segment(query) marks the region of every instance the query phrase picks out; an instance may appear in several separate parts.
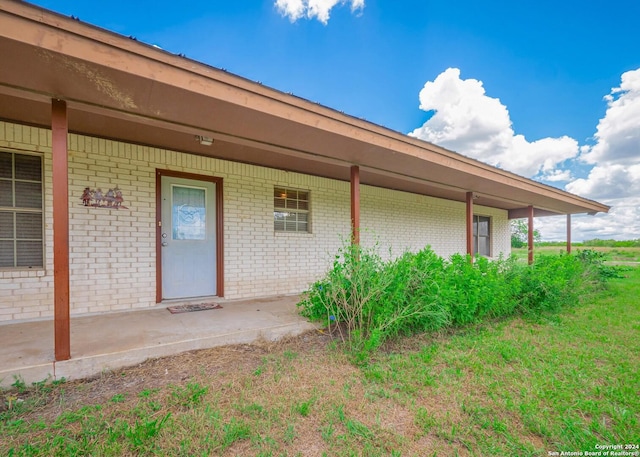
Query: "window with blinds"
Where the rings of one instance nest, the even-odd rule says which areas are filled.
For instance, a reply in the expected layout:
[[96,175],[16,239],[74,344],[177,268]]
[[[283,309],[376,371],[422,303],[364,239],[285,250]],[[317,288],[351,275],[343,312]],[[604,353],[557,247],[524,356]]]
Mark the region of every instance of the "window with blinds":
[[0,151],[0,268],[33,267],[43,267],[43,199],[42,160],[41,156],[28,154]]
[[309,232],[310,202],[309,198],[310,196],[308,191],[298,190],[280,187],[274,187],[274,230],[278,232]]

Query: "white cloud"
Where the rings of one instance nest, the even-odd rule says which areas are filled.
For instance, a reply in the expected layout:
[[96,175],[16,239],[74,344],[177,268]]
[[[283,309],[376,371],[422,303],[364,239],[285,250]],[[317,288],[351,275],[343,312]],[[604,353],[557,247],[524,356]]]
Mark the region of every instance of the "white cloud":
[[612,89],[611,93],[603,98],[607,101],[607,110],[604,118],[599,121],[595,136],[596,144],[590,148],[585,148],[581,158],[586,162],[592,164],[601,164],[605,162],[612,164],[634,164],[639,162],[640,148],[640,69],[623,73],[621,77],[621,86]]
[[[622,73],[620,86],[612,89],[610,94],[604,97],[607,107],[605,115],[597,124],[593,145],[578,145],[577,141],[567,136],[556,138],[544,138],[529,143],[525,137],[514,133],[507,108],[497,99],[486,95],[482,82],[474,79],[460,79],[460,69],[449,68],[432,81],[427,82],[420,93],[420,108],[434,113],[430,119],[410,134],[463,154],[519,174],[555,184],[567,181],[566,190],[584,197],[597,200],[613,207],[608,214],[574,216],[572,222],[573,240],[598,239],[640,239],[640,69]],[[566,223],[564,217],[536,218],[536,228],[540,230],[544,240],[566,240]],[[571,167],[579,161],[593,166],[587,177],[573,180]]]
[[[607,201],[612,207],[609,213],[599,213],[595,216],[585,215],[572,215],[572,240],[577,242],[596,238],[605,239],[627,240],[640,238],[638,227],[640,227],[640,198],[628,198]],[[544,240],[562,241],[566,240],[566,216],[561,216],[539,218],[535,219],[535,228],[539,230]]]
[[570,170],[565,170],[555,169],[543,174],[540,178],[540,180],[548,182],[567,182],[572,180],[573,178],[572,174]]
[[274,3],[279,12],[284,16],[288,16],[292,23],[304,16],[307,8],[303,0],[278,0]]
[[605,97],[607,108],[605,115],[598,123],[595,136],[596,145],[583,147],[580,159],[589,164],[595,164],[587,178],[579,179],[567,185],[567,190],[595,199],[616,200],[627,197],[635,197],[640,195],[640,69],[622,73],[620,86],[612,89],[610,94]]
[[278,10],[283,16],[288,16],[292,23],[303,17],[310,19],[315,18],[326,25],[328,22],[332,8],[339,4],[341,5],[347,3],[351,5],[351,12],[357,12],[362,11],[365,6],[365,0],[276,0],[275,5]]
[[613,207],[608,216],[596,216],[589,226],[579,228],[585,230],[584,238],[593,238],[585,233],[595,233],[599,238],[636,239],[640,238],[640,69],[622,73],[620,86],[612,89],[611,94],[605,97],[607,108],[605,115],[598,123],[595,136],[595,146],[583,148],[580,159],[594,165],[586,178],[578,179],[565,186],[568,191],[590,198],[599,200]]
[[570,137],[546,138],[530,142],[522,135],[516,135],[506,106],[501,103],[499,99],[486,95],[482,82],[474,79],[460,79],[460,69],[450,67],[433,80],[426,83],[420,93],[420,108],[426,111],[432,111],[433,115],[423,126],[414,130],[411,135],[482,161],[528,177],[539,176],[543,178],[547,176],[557,179],[567,177],[567,172],[557,168],[566,160],[576,157],[579,152],[578,143]]
[[596,165],[590,172],[587,178],[578,179],[566,185],[566,189],[570,192],[593,199],[612,200],[640,195],[640,157],[636,157],[636,164],[627,166],[618,164],[603,163],[602,165]]

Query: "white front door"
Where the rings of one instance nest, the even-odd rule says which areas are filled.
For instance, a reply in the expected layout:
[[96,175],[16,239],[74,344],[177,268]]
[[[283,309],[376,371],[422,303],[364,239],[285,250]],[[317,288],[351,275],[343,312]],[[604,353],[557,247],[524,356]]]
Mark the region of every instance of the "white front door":
[[167,176],[161,176],[161,237],[162,299],[184,298],[216,295],[217,290],[216,279],[216,236],[215,183]]

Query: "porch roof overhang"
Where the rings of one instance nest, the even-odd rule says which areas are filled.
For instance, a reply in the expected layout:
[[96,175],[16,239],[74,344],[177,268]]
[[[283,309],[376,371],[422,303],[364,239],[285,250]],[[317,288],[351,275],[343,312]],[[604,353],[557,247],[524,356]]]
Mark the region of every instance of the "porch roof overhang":
[[[508,210],[510,218],[526,217],[528,206],[534,206],[536,216],[606,212],[610,207],[488,165],[428,143],[237,76],[224,71],[20,1],[4,0],[0,5],[0,50],[4,63],[0,68],[0,119],[50,128],[51,122],[51,98],[67,101],[69,130],[78,133],[348,181],[352,164],[360,166],[360,182],[364,184],[465,202],[467,192],[473,192],[476,204]],[[199,135],[214,138],[212,146],[201,145],[195,138]]]

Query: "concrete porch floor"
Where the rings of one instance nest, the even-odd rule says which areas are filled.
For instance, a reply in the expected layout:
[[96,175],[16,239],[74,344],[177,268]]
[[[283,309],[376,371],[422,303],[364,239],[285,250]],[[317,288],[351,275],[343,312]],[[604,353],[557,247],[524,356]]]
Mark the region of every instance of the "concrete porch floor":
[[71,318],[71,360],[54,362],[53,321],[49,320],[0,325],[0,386],[10,386],[18,375],[27,385],[46,379],[76,379],[94,376],[103,372],[137,364],[148,359],[171,355],[187,351],[231,344],[250,343],[260,338],[275,340],[287,335],[295,335],[314,328],[313,324],[297,314],[296,306],[299,296],[280,296],[267,298],[238,301],[228,301],[220,299],[194,301],[193,303],[212,302],[221,304],[223,308],[219,309],[173,314],[166,309],[167,305],[148,309]]

